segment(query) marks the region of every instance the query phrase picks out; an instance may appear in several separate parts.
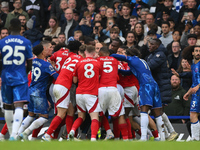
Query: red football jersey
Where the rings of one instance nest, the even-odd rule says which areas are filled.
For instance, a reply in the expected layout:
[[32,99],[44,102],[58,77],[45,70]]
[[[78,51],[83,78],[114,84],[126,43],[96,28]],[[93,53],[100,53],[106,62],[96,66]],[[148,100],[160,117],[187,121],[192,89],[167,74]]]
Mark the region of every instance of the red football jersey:
[[99,60],[101,64],[102,68],[102,73],[100,79],[99,87],[117,87],[118,73],[118,63],[117,59],[114,58],[109,56],[103,56],[105,57],[100,57],[96,59]]
[[[136,87],[138,90],[139,92],[139,82],[135,76],[136,75],[131,74],[133,75],[126,76],[122,76],[121,74],[120,79],[118,82],[123,88],[127,87],[136,86]],[[122,63],[124,67],[125,70],[130,70],[129,65],[128,67],[128,63]]]
[[59,84],[64,86],[65,87],[70,90],[71,86],[72,86],[73,76],[74,71],[75,67],[75,65],[80,61],[78,60],[82,59],[82,56],[78,55],[71,55],[71,56],[67,58],[62,67],[59,75],[56,80],[55,84]]
[[62,66],[65,61],[69,56],[71,53],[70,54],[68,49],[61,48],[61,49],[54,53],[52,55],[50,58],[50,60],[55,62],[55,69],[57,73],[60,73],[60,71],[62,67]]
[[75,69],[74,76],[78,77],[78,86],[76,90],[76,94],[83,94],[98,95],[99,81],[99,75],[101,75],[101,69],[102,71],[101,65],[99,61],[90,57],[88,57],[79,61],[75,67]]

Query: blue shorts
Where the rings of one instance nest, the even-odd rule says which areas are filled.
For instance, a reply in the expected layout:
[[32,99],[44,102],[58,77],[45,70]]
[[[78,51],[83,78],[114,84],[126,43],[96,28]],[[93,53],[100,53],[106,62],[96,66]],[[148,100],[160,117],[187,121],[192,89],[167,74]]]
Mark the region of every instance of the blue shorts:
[[198,93],[193,94],[191,99],[190,108],[190,112],[195,112],[199,113],[200,111],[200,94],[199,96],[200,92],[196,92]]
[[9,86],[2,82],[2,86],[1,89],[3,102],[6,104],[10,104],[18,102],[29,102],[29,96],[28,83],[26,83],[21,85],[13,86]]
[[142,106],[147,105],[152,107],[153,108],[161,108],[162,106],[161,98],[160,95],[160,91],[158,85],[155,83],[151,83],[153,84],[146,84],[142,86],[140,86],[139,94],[140,96],[140,103],[139,101],[140,106]]
[[48,107],[49,107],[46,96],[41,97],[37,96],[30,95],[30,103],[28,105],[28,111],[31,112],[35,113],[36,114],[48,114]]

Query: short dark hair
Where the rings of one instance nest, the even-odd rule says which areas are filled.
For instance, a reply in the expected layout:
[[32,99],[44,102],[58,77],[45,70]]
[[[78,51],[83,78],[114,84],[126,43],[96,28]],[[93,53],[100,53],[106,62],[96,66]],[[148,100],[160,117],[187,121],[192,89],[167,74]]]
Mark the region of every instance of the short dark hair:
[[42,53],[42,52],[44,49],[43,45],[39,44],[34,47],[33,48],[33,54],[35,54],[37,56]]
[[21,23],[19,19],[17,18],[13,18],[10,22],[9,30],[15,32],[20,32],[21,28]]
[[69,41],[68,45],[67,46],[68,49],[72,52],[78,51],[80,46],[82,45],[79,41],[75,40],[76,41]]
[[161,26],[164,24],[167,24],[170,28],[170,23],[167,21],[162,21]]
[[119,44],[119,46],[123,45],[122,41],[118,38],[111,40],[113,41],[117,41]]
[[179,35],[182,36],[182,32],[178,29],[176,29],[171,33],[174,34],[175,32],[179,32]]
[[51,41],[45,40],[44,40],[40,42],[41,45],[45,45],[51,43]]
[[58,35],[62,35],[66,36],[64,32],[61,32],[57,35],[60,36]]

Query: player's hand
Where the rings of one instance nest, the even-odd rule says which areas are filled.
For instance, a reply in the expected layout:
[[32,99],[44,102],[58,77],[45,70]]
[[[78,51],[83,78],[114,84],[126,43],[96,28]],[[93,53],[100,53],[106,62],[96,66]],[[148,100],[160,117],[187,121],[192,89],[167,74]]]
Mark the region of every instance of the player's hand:
[[190,94],[187,92],[183,97],[184,100],[188,101]]
[[171,67],[172,74],[177,75],[179,77],[178,71],[177,73],[173,68],[172,69]]

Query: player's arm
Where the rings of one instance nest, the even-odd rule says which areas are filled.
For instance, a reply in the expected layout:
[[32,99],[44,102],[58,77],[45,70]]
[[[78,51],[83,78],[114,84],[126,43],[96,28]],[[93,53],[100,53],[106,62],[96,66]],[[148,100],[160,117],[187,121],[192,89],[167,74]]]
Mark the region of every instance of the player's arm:
[[115,54],[113,54],[109,56],[116,58],[118,60],[122,61],[126,61],[127,63],[127,57],[123,55]]
[[73,76],[73,82],[76,84],[78,82],[78,78],[75,76]]
[[51,76],[56,80],[59,74],[57,73],[55,73]]
[[126,70],[118,69],[119,73],[121,73],[121,74],[126,76],[131,75],[132,75],[132,74],[131,70]]
[[27,59],[26,63],[27,62],[26,72],[28,75],[29,71],[31,71],[32,67],[32,59]]

